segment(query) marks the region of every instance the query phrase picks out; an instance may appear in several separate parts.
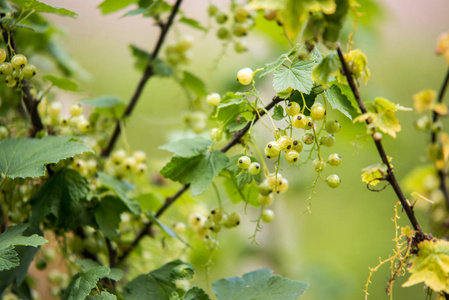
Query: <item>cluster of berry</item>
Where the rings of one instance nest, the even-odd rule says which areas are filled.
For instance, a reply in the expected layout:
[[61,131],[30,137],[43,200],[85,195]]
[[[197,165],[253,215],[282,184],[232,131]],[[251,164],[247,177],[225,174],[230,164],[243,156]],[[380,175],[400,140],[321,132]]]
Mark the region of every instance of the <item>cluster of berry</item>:
[[192,36],[188,35],[182,35],[177,41],[173,41],[168,43],[165,49],[166,59],[168,63],[172,66],[176,66],[179,64],[185,64],[189,63],[190,59],[192,56],[192,51],[190,50],[193,45],[194,40]]
[[44,121],[44,124],[54,126],[60,126],[65,129],[61,129],[61,134],[86,133],[90,131],[91,127],[90,123],[83,113],[83,107],[78,103],[72,104],[69,109],[70,116],[61,115],[63,108],[62,103],[58,101],[54,101],[49,104],[48,105],[48,101],[45,97],[39,104],[39,112]]
[[36,74],[36,70],[35,66],[28,63],[26,56],[19,54],[12,56],[10,62],[5,62],[7,57],[7,53],[5,49],[0,49],[0,75],[6,75],[5,82],[8,87],[14,87],[17,83],[21,83],[22,79],[32,79]]
[[[246,7],[241,5],[235,4],[231,4],[231,10],[232,18],[225,12],[221,11],[217,6],[212,4],[208,9],[209,15],[213,17],[217,23],[217,24],[221,25],[217,31],[217,37],[221,40],[230,40],[233,36],[237,38],[243,37],[247,35],[249,30],[254,26],[255,13],[251,11]],[[234,47],[235,51],[239,53],[247,51],[247,46],[245,42],[239,39],[233,39]]]
[[112,174],[118,178],[122,178],[127,175],[131,174],[142,175],[146,173],[147,169],[146,161],[147,157],[145,152],[141,151],[136,151],[130,156],[125,150],[122,149],[114,151],[106,164],[106,169],[108,169],[108,173]]

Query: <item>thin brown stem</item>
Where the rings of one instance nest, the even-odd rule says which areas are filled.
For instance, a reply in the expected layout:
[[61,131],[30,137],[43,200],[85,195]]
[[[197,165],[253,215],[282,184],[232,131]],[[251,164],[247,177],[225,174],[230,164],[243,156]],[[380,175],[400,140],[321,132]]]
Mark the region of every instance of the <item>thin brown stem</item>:
[[[416,231],[418,240],[426,239],[419,224],[417,220],[413,209],[406,198],[396,178],[395,174],[391,165],[388,160],[386,153],[381,141],[373,137],[373,140],[376,146],[378,152],[381,158],[383,163],[387,166],[387,175],[386,180],[389,182],[396,194],[413,227]],[[357,102],[360,108],[362,113],[366,113],[367,111],[365,106],[361,99],[358,89],[353,78],[352,73],[347,64],[344,58],[340,45],[338,43],[337,48],[338,55],[342,65],[344,74],[352,91]],[[371,123],[370,120],[365,121],[368,125]]]
[[161,30],[160,35],[153,51],[150,57],[147,62],[145,69],[139,82],[133,94],[125,111],[119,120],[116,121],[116,125],[112,135],[107,145],[103,150],[101,154],[104,158],[105,157],[109,156],[113,149],[119,137],[121,132],[121,128],[120,123],[128,117],[130,116],[136,105],[142,93],[145,86],[150,78],[154,75],[153,62],[157,57],[164,42],[167,34],[180,7],[182,0],[177,0],[173,7],[169,17],[165,24],[161,26]]
[[[146,223],[144,227],[136,237],[128,248],[126,248],[118,259],[118,264],[124,261],[132,251],[146,235],[152,235],[152,230],[153,222],[149,221],[151,222]],[[179,190],[173,196],[166,198],[164,205],[156,212],[155,217],[158,218],[185,192],[189,189],[190,184],[185,185]],[[252,125],[250,121],[243,129],[237,132],[234,136],[220,151],[225,153],[234,146],[240,143],[242,137],[248,132]],[[271,110],[275,105],[284,100],[278,97],[274,97],[270,103],[265,107],[265,110],[254,112],[254,117],[256,118],[253,123],[253,124],[257,122],[262,116],[266,114],[265,111]]]

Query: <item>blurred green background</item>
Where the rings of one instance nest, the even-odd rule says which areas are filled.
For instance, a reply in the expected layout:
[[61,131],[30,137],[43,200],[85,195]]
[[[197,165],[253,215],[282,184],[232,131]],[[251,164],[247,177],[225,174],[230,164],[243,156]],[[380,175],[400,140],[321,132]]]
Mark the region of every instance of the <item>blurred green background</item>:
[[[380,161],[371,141],[361,141],[358,150],[352,144],[363,131],[363,126],[353,124],[337,113],[331,113],[342,122],[342,130],[337,136],[337,143],[326,154],[337,152],[343,157],[343,164],[336,170],[327,170],[325,176],[334,171],[343,179],[341,186],[334,190],[321,183],[313,200],[312,213],[304,214],[314,175],[311,165],[283,170],[290,183],[291,189],[276,201],[273,208],[277,218],[258,235],[259,246],[253,245],[247,238],[252,235],[257,210],[249,207],[242,227],[220,234],[220,249],[213,254],[213,264],[207,269],[201,266],[207,262],[208,254],[199,244],[191,258],[199,270],[195,282],[206,288],[206,273],[210,282],[222,277],[237,276],[254,269],[267,267],[284,276],[309,283],[311,287],[301,299],[362,299],[369,267],[375,267],[380,257],[386,258],[393,253],[394,224],[391,220],[397,199],[390,188],[378,194],[368,191],[360,178],[362,168]],[[355,36],[356,44],[367,54],[372,75],[367,86],[360,86],[364,100],[372,100],[378,95],[408,107],[413,107],[412,95],[423,88],[439,89],[447,68],[444,58],[435,56],[433,52],[439,34],[449,29],[449,1],[385,0],[376,2],[375,6],[368,1],[360,1],[366,6],[369,22],[362,18],[360,27]],[[64,97],[76,99],[105,94],[117,95],[127,102],[141,75],[134,68],[128,45],[133,44],[149,50],[153,47],[157,32],[150,19],[122,18],[120,13],[102,17],[96,6],[102,1],[96,0],[58,1],[45,1],[76,11],[79,15],[77,19],[51,17],[54,21],[66,30],[66,36],[61,38],[74,58],[92,74],[91,80],[83,83],[86,94],[69,94]],[[173,80],[154,78],[150,82],[127,127],[126,134],[132,149],[143,149],[149,154],[152,169],[161,168],[168,160],[168,153],[157,149],[183,127],[182,113],[189,106],[185,96]],[[286,45],[253,30],[248,39],[250,52],[242,55],[235,54],[231,44],[221,58],[223,46],[215,37],[214,28],[209,34],[199,33],[180,25],[171,32],[169,39],[178,34],[188,33],[195,36],[194,56],[187,69],[205,80],[209,91],[223,93],[240,87],[235,85],[235,72],[244,67],[261,67],[289,49]],[[403,178],[416,164],[424,161],[427,136],[413,129],[416,112],[399,112],[399,117],[403,130],[396,139],[386,138],[385,145],[388,155],[392,156],[398,179]],[[389,264],[373,275],[369,299],[387,299],[385,289],[389,275]],[[185,16],[199,18],[204,25],[208,23],[206,12],[208,1],[184,1]],[[401,289],[402,279],[395,284],[395,299],[424,299],[423,285]],[[191,211],[188,202],[182,202],[162,219],[166,222],[172,222],[177,214],[185,217]],[[260,86],[266,102],[274,95],[269,79]],[[271,138],[259,123],[257,137],[261,146]],[[200,200],[215,206],[215,195],[209,190]],[[154,256],[154,266],[160,266],[165,260],[176,258]],[[418,219],[427,228],[425,211],[418,211]],[[243,204],[232,207],[228,202],[228,208],[245,214]],[[352,20],[348,19],[343,36],[347,36],[352,28]],[[228,7],[228,0],[212,1],[222,7]],[[401,224],[408,225],[405,214],[401,214]]]

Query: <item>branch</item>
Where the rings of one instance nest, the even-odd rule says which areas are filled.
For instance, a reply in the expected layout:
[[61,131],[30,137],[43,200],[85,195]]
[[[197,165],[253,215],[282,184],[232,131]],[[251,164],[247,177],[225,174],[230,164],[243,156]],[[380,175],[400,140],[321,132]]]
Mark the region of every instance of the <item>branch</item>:
[[141,78],[133,94],[125,111],[119,120],[117,120],[115,128],[106,148],[104,148],[101,154],[104,158],[105,157],[109,156],[113,149],[121,133],[121,129],[120,122],[126,118],[130,116],[142,93],[145,86],[149,79],[154,75],[153,62],[157,57],[166,37],[167,34],[180,7],[182,0],[177,0],[172,10],[168,19],[165,24],[161,28],[161,32],[159,38],[151,55],[147,62],[145,69]]
[[[249,122],[242,130],[238,131],[235,135],[220,151],[224,153],[234,146],[239,143],[242,137],[248,132],[252,125],[255,124],[260,118],[266,114],[265,111],[271,110],[275,105],[284,100],[276,96],[272,100],[265,108],[265,109],[257,113],[253,113],[256,118],[253,123]],[[123,251],[122,255],[118,259],[118,265],[126,259],[126,258],[139,243],[144,236],[148,235],[152,235],[151,231],[153,224],[151,221],[146,224],[144,228],[137,236],[131,244],[127,249]],[[164,205],[156,212],[155,217],[158,218],[185,192],[190,188],[190,184],[185,185],[176,193],[173,196],[166,198]]]
[[[33,127],[33,131],[31,133],[32,138],[40,131],[44,128],[42,121],[40,117],[37,109],[39,102],[31,94],[29,85],[27,80],[23,79],[22,82],[22,99],[25,107],[29,115],[30,115],[31,123]],[[11,47],[15,53],[19,53],[14,39],[13,32],[8,30],[1,26],[2,34],[5,43],[9,42]],[[12,54],[9,47],[7,47],[10,58]]]
[[[413,227],[417,233],[418,242],[425,239],[425,237],[419,224],[414,213],[413,209],[405,197],[403,192],[399,185],[394,173],[393,169],[388,160],[386,153],[380,139],[379,140],[372,138],[375,144],[382,161],[387,167],[387,175],[386,179],[391,185],[395,192]],[[360,109],[361,109],[362,113],[366,113],[367,111],[365,106],[361,99],[360,95],[354,80],[351,72],[345,60],[341,49],[340,44],[337,44],[337,52],[343,68],[344,74],[353,93]],[[366,120],[367,125],[371,124],[370,120]]]
[[[438,172],[438,176],[440,181],[440,185],[439,187],[443,194],[446,202],[447,209],[449,209],[449,194],[447,185],[446,180],[446,175],[443,169],[439,170],[437,170]],[[449,84],[449,68],[447,72],[447,73],[439,92],[437,101],[438,103],[442,103],[443,102],[444,96],[446,89]],[[437,139],[437,132],[435,131],[431,131],[431,142],[432,144],[436,143]],[[432,117],[433,124],[438,121],[438,119],[440,115],[434,109]]]

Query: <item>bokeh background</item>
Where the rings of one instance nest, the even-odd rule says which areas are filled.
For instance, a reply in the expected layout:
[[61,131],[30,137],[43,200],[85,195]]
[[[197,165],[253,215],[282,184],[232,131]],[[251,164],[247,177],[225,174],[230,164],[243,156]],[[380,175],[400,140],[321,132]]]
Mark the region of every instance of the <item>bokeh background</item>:
[[[314,175],[311,165],[283,170],[290,183],[291,189],[275,202],[273,209],[276,213],[276,220],[265,227],[258,236],[259,246],[252,244],[248,238],[254,230],[255,209],[249,208],[242,226],[219,235],[221,248],[213,254],[212,263],[205,267],[210,255],[199,243],[195,251],[186,253],[197,267],[198,273],[194,282],[207,290],[210,283],[222,277],[237,276],[258,268],[271,268],[276,273],[293,279],[310,283],[311,287],[301,299],[362,299],[364,286],[368,275],[368,268],[377,265],[379,257],[386,258],[392,254],[394,233],[393,216],[396,199],[391,188],[379,193],[369,192],[360,180],[361,168],[380,161],[371,141],[360,140],[357,150],[352,144],[363,131],[363,126],[353,125],[336,112],[331,114],[342,122],[342,130],[337,136],[337,143],[327,153],[338,152],[344,159],[337,171],[343,181],[338,189],[329,189],[325,183],[321,183],[313,200],[312,213],[304,214]],[[373,3],[366,1],[367,18],[362,20],[355,37],[356,45],[367,54],[372,75],[367,86],[360,87],[364,100],[373,100],[375,96],[381,96],[408,107],[413,107],[412,95],[423,88],[439,88],[447,68],[444,58],[435,56],[433,51],[439,34],[449,29],[449,2],[445,0],[384,0]],[[78,13],[77,19],[49,16],[65,33],[60,38],[74,58],[92,75],[82,82],[84,93],[63,95],[72,100],[107,94],[120,96],[127,103],[141,75],[134,68],[128,45],[133,44],[148,50],[152,49],[158,32],[151,20],[138,17],[121,18],[122,13],[103,16],[97,8],[101,0],[79,0],[75,1],[47,0],[47,3],[68,8]],[[179,24],[169,35],[170,40],[178,34],[192,34],[195,38],[194,55],[187,69],[204,79],[210,92],[224,93],[228,90],[243,89],[235,84],[235,72],[244,67],[261,67],[289,49],[286,43],[255,31],[250,33],[248,54],[236,54],[230,45],[223,55],[223,45],[215,36],[215,29],[206,35]],[[183,128],[182,114],[189,106],[184,94],[173,80],[152,78],[131,119],[127,124],[126,136],[132,148],[145,150],[150,158],[150,169],[157,170],[169,160],[168,153],[157,149]],[[416,164],[424,162],[428,136],[414,130],[415,112],[400,112],[399,117],[403,130],[396,139],[386,138],[385,145],[388,155],[392,156],[398,178],[403,178]],[[389,266],[385,266],[374,275],[370,289],[371,299],[388,299],[384,292],[389,274]],[[186,16],[200,19],[202,24],[208,25],[206,10],[209,2],[196,0],[182,3]],[[424,299],[423,286],[400,288],[404,280],[399,280],[394,291],[396,299]],[[192,201],[184,199],[162,219],[169,224],[178,216],[185,217],[192,209]],[[148,254],[156,267],[169,259],[176,258],[179,252],[171,251],[172,258]],[[269,101],[273,94],[269,79],[260,85],[265,101]],[[209,191],[199,199],[209,207],[216,205],[214,194]],[[257,137],[261,146],[272,137],[259,126]],[[246,215],[242,204],[233,207],[224,199],[229,209]],[[418,211],[418,219],[427,228],[425,211]],[[352,20],[348,20],[342,36],[347,36],[352,27]],[[210,1],[224,8],[229,6],[229,0]],[[401,224],[408,225],[405,214],[401,214]]]

